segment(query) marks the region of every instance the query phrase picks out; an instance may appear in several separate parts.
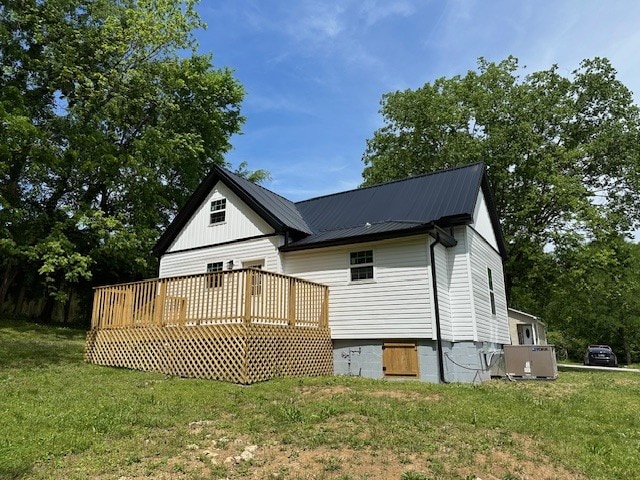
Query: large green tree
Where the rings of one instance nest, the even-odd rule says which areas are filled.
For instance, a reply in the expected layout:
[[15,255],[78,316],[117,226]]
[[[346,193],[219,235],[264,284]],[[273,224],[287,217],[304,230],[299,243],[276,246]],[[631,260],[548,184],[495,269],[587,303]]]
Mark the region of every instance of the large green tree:
[[486,162],[510,255],[506,267],[513,305],[540,312],[540,301],[550,284],[545,281],[554,267],[552,259],[545,253],[573,241],[577,232],[582,241],[632,232],[640,223],[640,115],[631,93],[616,77],[616,72],[608,60],[600,58],[586,60],[569,76],[564,76],[556,66],[521,76],[517,59],[511,57],[497,64],[479,59],[478,69],[464,75],[438,79],[414,90],[397,91],[384,95],[380,106],[385,123],[369,140],[363,157],[365,185],[478,161]]
[[552,286],[544,304],[543,314],[551,329],[559,333],[553,340],[566,348],[575,359],[580,359],[588,344],[610,344],[619,355],[619,361],[626,363],[640,360],[640,280],[637,275],[640,270],[640,245],[632,243],[621,237],[612,237],[593,241],[587,244],[561,248],[551,254],[557,265],[557,273],[551,280]]
[[228,69],[213,69],[211,56],[196,54],[192,30],[202,26],[190,0],[5,0],[0,7],[0,306],[19,278],[21,284],[30,288],[42,287],[45,295],[63,301],[74,284],[90,281],[117,281],[146,275],[153,270],[148,253],[159,232],[213,164],[224,164],[223,154],[230,149],[229,136],[239,131],[243,119],[238,108],[245,92]]

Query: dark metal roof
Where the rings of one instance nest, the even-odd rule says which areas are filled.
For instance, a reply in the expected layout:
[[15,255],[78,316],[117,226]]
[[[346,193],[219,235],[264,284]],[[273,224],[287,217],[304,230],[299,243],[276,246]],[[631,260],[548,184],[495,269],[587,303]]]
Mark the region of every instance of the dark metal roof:
[[313,232],[306,223],[294,203],[280,196],[221,167],[215,166],[197,188],[156,243],[153,250],[156,255],[162,255],[168,248],[217,183],[221,181],[226,185],[271,226],[278,232],[288,232],[300,235],[308,235]]
[[222,181],[278,232],[287,233],[296,240],[280,248],[283,252],[404,236],[472,222],[478,192],[482,189],[486,200],[501,254],[505,258],[506,251],[492,194],[483,162],[458,167],[396,181],[315,198],[295,203],[219,167],[215,167],[181,210],[157,243],[154,252],[159,255],[163,254],[218,181]]
[[[221,168],[219,168],[221,175],[228,181],[235,184],[239,190],[234,189],[229,185],[241,198],[251,206],[277,230],[281,230],[287,228],[301,233],[310,234],[312,232],[294,203],[283,197],[252,182]],[[268,217],[273,216],[274,222],[269,222]]]
[[387,238],[430,228],[436,225],[443,227],[467,224],[472,221],[478,193],[482,187],[488,202],[501,253],[505,254],[497,216],[483,163],[477,163],[387,183],[316,198],[296,203],[297,207],[313,231],[312,235],[285,246],[282,250],[297,250],[343,243],[348,239],[352,241],[357,237],[365,241],[369,236],[373,238]]

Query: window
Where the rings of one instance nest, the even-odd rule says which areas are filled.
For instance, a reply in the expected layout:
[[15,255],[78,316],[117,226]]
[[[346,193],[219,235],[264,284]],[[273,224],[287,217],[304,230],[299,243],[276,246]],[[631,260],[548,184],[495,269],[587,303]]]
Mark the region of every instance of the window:
[[214,274],[207,277],[208,287],[213,288],[218,287],[222,285],[223,276],[221,272],[223,271],[223,262],[215,262],[211,263],[207,263],[207,273]]
[[489,291],[491,310],[491,312],[494,316],[496,313],[495,297],[493,285],[492,272],[490,268],[487,269],[488,279]]
[[210,223],[211,225],[225,222],[226,214],[226,198],[216,200],[212,201],[210,205]]
[[374,278],[373,265],[373,250],[364,250],[366,251],[350,252],[350,277],[353,282],[372,279]]
[[[250,270],[246,273],[251,276],[251,295],[260,295],[262,291],[262,274],[257,271],[252,271]],[[243,262],[243,267],[246,268],[256,270],[262,270],[264,266],[264,260],[253,261]]]

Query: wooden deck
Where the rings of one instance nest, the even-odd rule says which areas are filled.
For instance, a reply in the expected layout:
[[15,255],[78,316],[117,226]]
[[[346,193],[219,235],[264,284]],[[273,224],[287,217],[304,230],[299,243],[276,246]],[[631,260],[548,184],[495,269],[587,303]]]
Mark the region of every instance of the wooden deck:
[[95,290],[91,329],[87,336],[86,361],[96,364],[157,371],[179,376],[217,379],[246,384],[279,376],[329,375],[333,372],[332,351],[328,320],[328,287],[293,277],[254,269],[241,269],[216,273],[148,280],[141,282],[101,287]]

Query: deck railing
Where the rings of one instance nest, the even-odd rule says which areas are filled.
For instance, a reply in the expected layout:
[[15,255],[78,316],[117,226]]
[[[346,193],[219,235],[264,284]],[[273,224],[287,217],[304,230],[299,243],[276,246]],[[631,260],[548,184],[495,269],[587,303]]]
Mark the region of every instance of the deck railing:
[[149,326],[194,325],[240,323],[260,323],[276,325],[289,325],[328,328],[328,287],[323,285],[284,275],[255,269],[240,269],[229,271],[149,280],[95,288],[92,321],[92,329],[112,329]]

